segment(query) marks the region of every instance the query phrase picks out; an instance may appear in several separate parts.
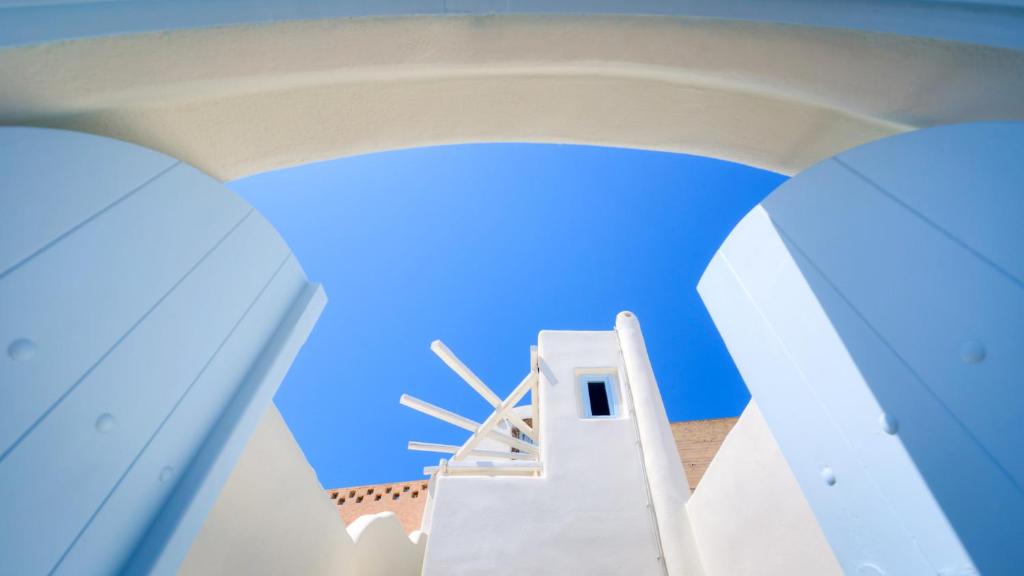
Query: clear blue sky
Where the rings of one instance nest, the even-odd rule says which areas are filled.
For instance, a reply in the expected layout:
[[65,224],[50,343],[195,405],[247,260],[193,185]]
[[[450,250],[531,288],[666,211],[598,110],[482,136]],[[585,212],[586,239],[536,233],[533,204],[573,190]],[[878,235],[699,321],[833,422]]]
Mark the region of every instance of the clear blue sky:
[[716,160],[673,154],[593,147],[519,144],[484,144],[416,149],[340,159],[251,177],[230,184],[277,227],[304,267],[309,279],[323,284],[330,302],[274,399],[325,488],[421,478],[423,466],[437,463],[439,454],[408,452],[407,440],[461,444],[468,433],[398,405],[400,394],[408,393],[480,421],[490,413],[489,406],[430,352],[429,343],[439,337],[499,395],[505,396],[529,370],[529,349],[541,329],[611,330],[617,312],[628,309],[637,313],[671,421],[739,415],[749,396],[695,289],[711,256],[738,220],[785,179],[781,175]]

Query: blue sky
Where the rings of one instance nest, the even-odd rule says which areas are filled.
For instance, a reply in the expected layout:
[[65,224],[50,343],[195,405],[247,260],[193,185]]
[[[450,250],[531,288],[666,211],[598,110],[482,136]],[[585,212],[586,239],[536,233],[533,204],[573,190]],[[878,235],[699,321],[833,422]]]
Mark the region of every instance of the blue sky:
[[400,394],[408,393],[479,421],[491,412],[488,405],[430,352],[429,343],[439,337],[499,395],[505,396],[529,370],[529,349],[541,329],[609,330],[617,312],[628,309],[637,313],[671,421],[737,415],[749,400],[747,392],[696,291],[696,283],[714,252],[738,220],[785,179],[781,175],[712,159],[675,154],[579,146],[522,144],[480,144],[415,149],[352,157],[254,176],[229,184],[275,224],[313,281],[324,283],[328,306],[274,399],[322,484],[327,488],[421,478],[423,466],[437,464],[438,454],[408,452],[407,440],[461,444],[468,433],[398,405]]

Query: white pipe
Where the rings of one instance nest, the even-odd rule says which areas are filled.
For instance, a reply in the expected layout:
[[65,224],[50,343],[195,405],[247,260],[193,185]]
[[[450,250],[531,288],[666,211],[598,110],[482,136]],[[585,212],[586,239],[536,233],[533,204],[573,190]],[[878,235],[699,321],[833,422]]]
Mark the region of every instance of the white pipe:
[[632,401],[635,419],[641,444],[641,450],[666,569],[670,576],[696,576],[702,573],[685,507],[689,497],[689,486],[678,455],[677,448],[648,355],[638,320],[632,312],[620,312],[616,319],[616,328]]

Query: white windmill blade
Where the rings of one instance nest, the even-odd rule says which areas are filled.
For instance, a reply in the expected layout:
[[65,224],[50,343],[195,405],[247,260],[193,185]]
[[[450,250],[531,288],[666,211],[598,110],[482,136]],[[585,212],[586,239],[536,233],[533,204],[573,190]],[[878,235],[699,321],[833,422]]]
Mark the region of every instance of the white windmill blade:
[[454,354],[441,340],[434,340],[430,346],[431,350],[452,370],[457,374],[490,404],[494,407],[500,406],[501,398],[496,394],[460,360]]

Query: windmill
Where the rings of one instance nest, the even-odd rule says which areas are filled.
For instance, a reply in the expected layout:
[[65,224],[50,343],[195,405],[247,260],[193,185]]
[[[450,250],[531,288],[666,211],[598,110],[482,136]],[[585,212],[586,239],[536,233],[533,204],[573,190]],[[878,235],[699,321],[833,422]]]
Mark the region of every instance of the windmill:
[[[493,411],[487,419],[480,423],[406,394],[401,395],[400,404],[471,432],[469,439],[461,446],[411,441],[407,444],[410,450],[445,453],[453,455],[448,459],[442,459],[438,466],[424,467],[424,474],[431,475],[436,473],[449,474],[539,474],[542,470],[539,444],[538,361],[536,345],[531,347],[530,371],[504,400],[498,396],[439,340],[435,340],[429,347],[441,360],[492,406]],[[531,393],[530,422],[521,417],[516,409],[527,393]],[[506,445],[510,450],[485,449],[477,447],[486,440]],[[505,427],[499,426],[503,422],[507,423]]]

